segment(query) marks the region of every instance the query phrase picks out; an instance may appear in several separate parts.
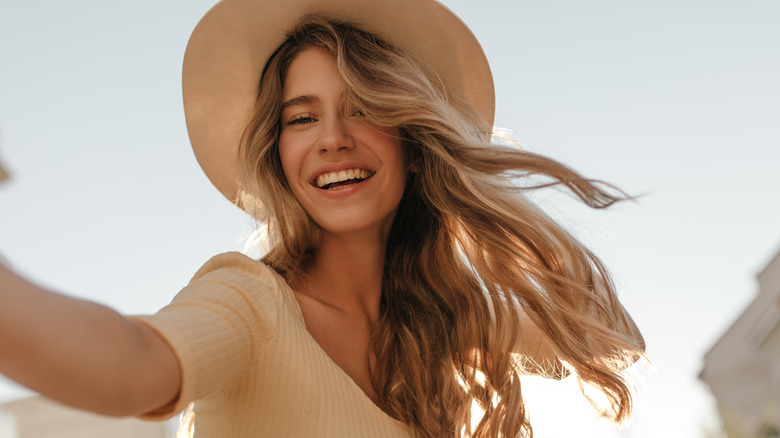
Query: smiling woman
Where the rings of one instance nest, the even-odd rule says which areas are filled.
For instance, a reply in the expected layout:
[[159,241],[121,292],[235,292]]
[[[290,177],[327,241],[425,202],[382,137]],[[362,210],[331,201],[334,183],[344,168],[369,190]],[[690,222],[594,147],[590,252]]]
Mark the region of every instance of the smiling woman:
[[339,73],[333,56],[319,49],[309,49],[299,53],[289,66],[284,83],[281,117],[281,132],[278,144],[278,152],[288,185],[306,212],[324,233],[342,232],[367,233],[385,241],[404,190],[408,165],[397,128],[382,127],[369,123],[362,112],[354,108],[348,100],[346,84]]
[[[307,328],[333,358],[343,354],[342,362],[359,385],[383,410],[411,425],[423,436],[447,436],[469,422],[469,399],[489,407],[489,400],[501,400],[496,409],[488,409],[475,436],[514,435],[530,426],[524,417],[517,373],[534,370],[552,377],[567,374],[558,358],[564,358],[579,376],[605,391],[619,420],[630,412],[630,396],[617,371],[636,359],[642,348],[639,333],[616,299],[603,267],[589,252],[530,204],[504,179],[509,173],[544,173],[569,187],[591,205],[604,206],[617,199],[554,161],[519,151],[485,144],[487,130],[474,108],[463,110],[452,105],[464,99],[434,79],[403,53],[353,26],[312,18],[304,19],[266,65],[258,101],[240,151],[241,206],[268,223],[277,246],[263,259],[292,285],[306,317]],[[334,195],[312,183],[321,172],[339,168],[366,168],[377,175]],[[580,336],[600,330],[608,326],[612,333],[601,341]],[[327,315],[333,309],[361,325],[342,324]],[[389,229],[357,218],[392,219]],[[368,330],[370,338],[344,350],[344,339],[360,339]],[[288,161],[286,148],[296,145],[300,155]],[[477,374],[486,374],[489,384],[477,384]],[[382,165],[394,163],[393,172],[382,172]],[[517,319],[518,304],[529,314]],[[465,370],[457,376],[450,374],[452,367]],[[363,364],[347,360],[363,356]],[[396,188],[405,183],[398,201]]]
[[[237,253],[219,254],[204,265],[170,305],[153,315],[125,317],[104,307],[55,294],[28,282],[0,264],[0,352],[0,371],[33,388],[69,404],[108,414],[168,418],[193,403],[195,436],[502,437],[533,435],[518,377],[529,373],[560,379],[570,374],[603,392],[609,404],[602,410],[618,422],[631,413],[631,394],[621,372],[644,353],[643,337],[617,298],[606,269],[590,251],[526,199],[527,188],[513,184],[517,176],[541,176],[570,190],[590,207],[604,208],[622,197],[548,158],[489,143],[493,117],[492,78],[480,45],[461,21],[435,0],[295,0],[287,2],[223,0],[205,16],[192,35],[184,63],[184,94],[188,128],[195,153],[208,177],[223,194],[269,228],[270,251],[258,261]],[[483,417],[471,420],[474,404],[484,411]]]

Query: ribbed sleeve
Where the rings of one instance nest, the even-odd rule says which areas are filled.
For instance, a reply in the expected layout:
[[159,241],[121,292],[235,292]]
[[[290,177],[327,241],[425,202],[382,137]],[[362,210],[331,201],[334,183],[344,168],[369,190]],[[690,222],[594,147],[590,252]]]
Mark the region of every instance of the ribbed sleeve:
[[283,437],[288,438],[334,437],[345,438],[410,438],[413,434],[407,426],[386,414],[370,400],[348,374],[336,365],[307,331],[304,318],[293,291],[281,276],[265,265],[238,253],[229,253],[214,257],[202,267],[171,303],[155,315],[133,317],[153,328],[172,348],[179,360],[182,372],[181,388],[178,400],[141,417],[148,419],[162,419],[177,414],[194,400],[195,438]]
[[144,418],[157,419],[171,416],[181,411],[191,402],[216,392],[230,385],[245,374],[249,368],[255,364],[273,336],[276,326],[279,297],[278,287],[269,268],[238,253],[228,253],[214,257],[199,270],[188,285],[174,299],[171,304],[152,316],[138,316],[133,318],[152,327],[173,349],[180,363],[182,374],[181,390],[178,399],[173,403],[148,414]]

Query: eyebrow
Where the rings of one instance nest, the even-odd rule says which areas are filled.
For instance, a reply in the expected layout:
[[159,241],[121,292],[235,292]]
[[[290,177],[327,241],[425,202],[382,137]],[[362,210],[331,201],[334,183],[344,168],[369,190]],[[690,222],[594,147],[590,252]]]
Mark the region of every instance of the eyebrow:
[[302,95],[290,99],[282,103],[281,109],[283,110],[291,106],[306,104],[319,103],[319,98],[315,96],[311,95]]
[[[291,106],[309,104],[319,103],[320,99],[315,95],[301,95],[290,99],[282,103],[281,109],[282,111]],[[346,100],[349,91],[344,91],[341,96],[341,100]]]

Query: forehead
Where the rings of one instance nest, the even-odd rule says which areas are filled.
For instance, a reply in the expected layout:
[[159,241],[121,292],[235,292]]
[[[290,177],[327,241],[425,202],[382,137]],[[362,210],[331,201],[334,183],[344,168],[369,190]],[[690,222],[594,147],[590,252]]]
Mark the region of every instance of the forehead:
[[345,84],[338,71],[335,59],[324,51],[316,48],[307,48],[300,52],[293,60],[288,68],[283,87],[283,99],[288,100],[300,96],[310,95],[317,96],[331,92],[342,94],[345,88]]

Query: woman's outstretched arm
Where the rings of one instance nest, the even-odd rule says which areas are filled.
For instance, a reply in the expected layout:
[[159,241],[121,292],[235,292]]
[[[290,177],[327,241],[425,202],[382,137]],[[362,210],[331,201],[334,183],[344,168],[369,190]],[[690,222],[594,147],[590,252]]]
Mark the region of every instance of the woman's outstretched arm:
[[0,373],[31,389],[68,405],[102,414],[120,416],[141,414],[171,402],[176,398],[180,387],[180,371],[178,361],[169,346],[153,330],[139,322],[133,321],[102,305],[61,295],[44,289],[26,280],[0,262]]

